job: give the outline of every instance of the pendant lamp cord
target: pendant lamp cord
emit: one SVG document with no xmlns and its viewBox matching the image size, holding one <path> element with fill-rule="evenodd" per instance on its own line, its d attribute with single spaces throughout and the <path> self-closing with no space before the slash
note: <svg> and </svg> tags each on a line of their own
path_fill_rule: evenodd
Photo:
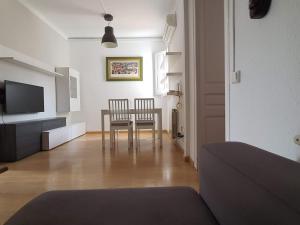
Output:
<svg viewBox="0 0 300 225">
<path fill-rule="evenodd" d="M 99 2 L 101 9 L 105 12 L 103 13 L 107 14 L 107 11 L 104 5 L 103 0 L 99 0 Z M 111 21 L 108 21 L 108 25 L 110 25 Z"/>
<path fill-rule="evenodd" d="M 99 0 L 100 7 L 102 8 L 105 14 L 107 14 L 107 12 L 104 6 L 104 4 L 102 0 Z"/>
</svg>

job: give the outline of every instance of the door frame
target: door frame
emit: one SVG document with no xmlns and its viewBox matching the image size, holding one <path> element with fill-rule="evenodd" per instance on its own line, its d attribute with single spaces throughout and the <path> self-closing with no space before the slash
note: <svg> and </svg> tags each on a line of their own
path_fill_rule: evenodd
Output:
<svg viewBox="0 0 300 225">
<path fill-rule="evenodd" d="M 197 77 L 196 56 L 196 21 L 195 0 L 184 0 L 185 16 L 185 49 L 186 77 L 185 81 L 186 87 L 186 97 L 185 95 L 186 109 L 185 119 L 186 127 L 186 156 L 190 157 L 194 165 L 197 169 L 197 149 L 199 148 L 199 144 L 197 140 L 197 133 L 198 129 L 197 124 L 197 87 L 196 81 Z"/>
<path fill-rule="evenodd" d="M 197 68 L 196 63 L 193 67 L 191 61 L 192 56 L 196 60 L 196 47 L 197 45 L 196 40 L 197 36 L 196 31 L 196 21 L 195 0 L 188 0 L 188 8 L 185 12 L 191 15 L 187 18 L 186 18 L 188 22 L 184 25 L 189 28 L 187 33 L 186 31 L 186 51 L 187 59 L 186 59 L 188 70 L 189 82 L 190 86 L 189 89 L 190 100 L 187 105 L 187 109 L 191 111 L 186 115 L 186 124 L 194 123 L 196 125 L 193 130 L 193 126 L 189 126 L 189 130 L 188 134 L 195 134 L 194 138 L 189 139 L 190 143 L 187 147 L 188 151 L 187 152 L 188 156 L 190 156 L 194 163 L 194 165 L 197 169 L 197 149 L 201 148 L 201 142 L 197 140 L 199 129 L 198 122 L 199 118 L 198 109 L 198 104 L 200 96 L 198 96 L 198 87 L 195 81 L 191 87 L 191 79 L 193 76 L 197 79 Z M 225 140 L 230 142 L 230 84 L 232 71 L 235 71 L 235 33 L 234 29 L 235 25 L 234 10 L 235 0 L 224 0 L 224 10 L 225 36 L 224 40 L 225 44 Z M 191 104 L 194 104 L 194 108 L 191 107 Z M 188 118 L 191 114 L 192 116 Z"/>
<path fill-rule="evenodd" d="M 231 132 L 230 125 L 230 95 L 231 81 L 231 77 L 232 73 L 236 70 L 235 65 L 235 0 L 224 0 L 224 8 L 225 36 L 225 129 L 226 141 L 230 141 L 231 139 L 230 130 Z"/>
</svg>

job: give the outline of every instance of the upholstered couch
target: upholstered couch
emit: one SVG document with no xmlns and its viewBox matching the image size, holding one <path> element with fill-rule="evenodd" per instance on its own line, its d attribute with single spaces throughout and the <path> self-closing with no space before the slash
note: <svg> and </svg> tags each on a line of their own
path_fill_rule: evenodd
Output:
<svg viewBox="0 0 300 225">
<path fill-rule="evenodd" d="M 57 191 L 45 193 L 31 201 L 15 214 L 5 225 L 215 225 L 219 224 L 224 225 L 300 225 L 300 164 L 254 147 L 240 143 L 224 143 L 204 146 L 199 152 L 199 162 L 200 194 L 192 189 L 184 187 L 105 190 Z"/>
</svg>

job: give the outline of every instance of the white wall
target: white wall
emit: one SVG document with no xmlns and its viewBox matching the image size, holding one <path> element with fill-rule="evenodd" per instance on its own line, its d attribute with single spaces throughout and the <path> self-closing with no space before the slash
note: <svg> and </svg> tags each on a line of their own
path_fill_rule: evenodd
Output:
<svg viewBox="0 0 300 225">
<path fill-rule="evenodd" d="M 69 52 L 68 41 L 66 40 L 56 32 L 37 17 L 35 15 L 16 0 L 0 0 L 0 28 L 1 32 L 0 39 L 0 44 L 16 50 L 46 63 L 60 67 L 68 65 L 69 61 Z"/>
<path fill-rule="evenodd" d="M 249 20 L 248 0 L 237 0 L 236 5 L 236 70 L 241 70 L 242 76 L 242 83 L 230 86 L 230 140 L 246 142 L 291 159 L 300 161 L 300 147 L 293 143 L 293 139 L 295 135 L 300 134 L 300 121 L 299 117 L 300 113 L 300 47 L 300 0 L 273 0 L 270 12 L 263 20 Z"/>
<path fill-rule="evenodd" d="M 81 104 L 82 111 L 72 115 L 72 121 L 83 120 L 87 122 L 87 131 L 99 131 L 101 128 L 101 124 L 100 109 L 108 109 L 108 99 L 113 98 L 128 98 L 130 101 L 131 107 L 133 107 L 133 99 L 139 97 L 153 97 L 153 53 L 163 50 L 163 44 L 161 41 L 153 40 L 119 40 L 119 47 L 115 49 L 108 49 L 101 47 L 101 44 L 99 40 L 70 40 L 70 54 L 71 66 L 80 71 L 81 75 Z M 108 82 L 105 80 L 106 72 L 106 67 L 105 63 L 106 57 L 115 57 L 117 56 L 142 56 L 144 61 L 144 78 L 142 82 Z M 160 100 L 156 98 L 156 106 L 161 107 Z M 106 124 L 106 130 L 110 127 Z"/>
<path fill-rule="evenodd" d="M 17 1 L 5 0 L 1 0 L 0 5 L 0 28 L 1 32 L 0 39 L 0 45 L 10 48 L 34 58 L 48 64 L 56 66 L 69 66 L 69 46 L 68 41 L 63 38 Z M 21 120 L 33 119 L 56 116 L 55 89 L 55 78 L 11 64 L 4 62 L 0 62 L 0 84 L 5 80 L 9 80 L 42 86 L 44 87 L 45 93 L 45 112 L 43 113 L 22 115 L 6 116 L 4 118 L 6 122 Z"/>
</svg>

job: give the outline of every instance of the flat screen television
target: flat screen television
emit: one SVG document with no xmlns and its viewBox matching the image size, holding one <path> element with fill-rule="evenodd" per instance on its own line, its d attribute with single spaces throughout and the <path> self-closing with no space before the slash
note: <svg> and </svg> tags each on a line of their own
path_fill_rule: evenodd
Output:
<svg viewBox="0 0 300 225">
<path fill-rule="evenodd" d="M 15 82 L 6 80 L 4 83 L 4 92 L 5 114 L 24 114 L 31 113 L 44 112 L 44 88 L 42 87 Z"/>
</svg>

